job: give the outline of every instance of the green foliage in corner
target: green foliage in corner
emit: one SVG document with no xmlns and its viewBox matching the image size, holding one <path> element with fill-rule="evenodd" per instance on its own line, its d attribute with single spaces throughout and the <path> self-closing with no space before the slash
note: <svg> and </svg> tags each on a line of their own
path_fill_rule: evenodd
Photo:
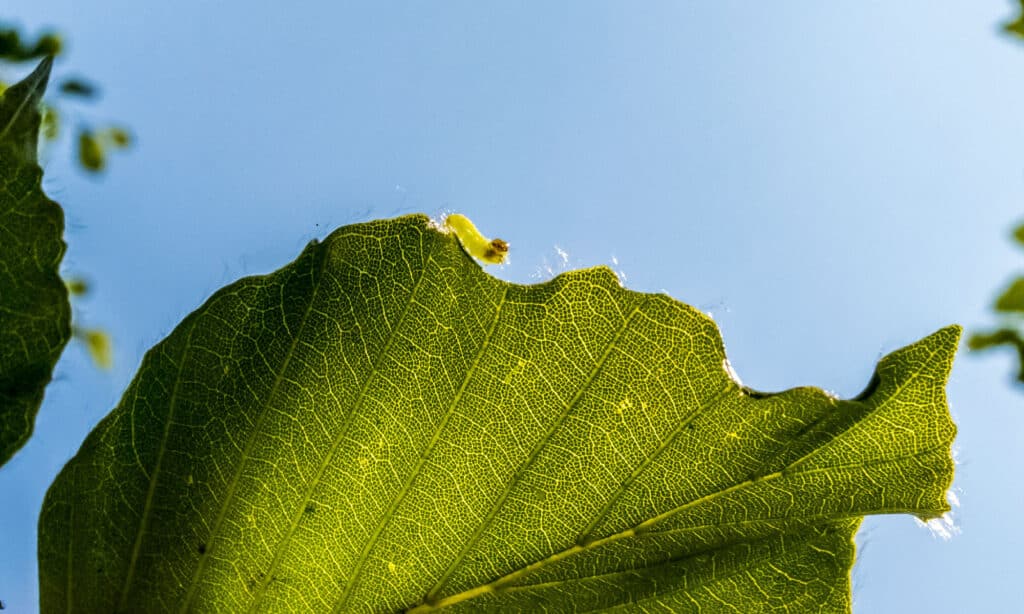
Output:
<svg viewBox="0 0 1024 614">
<path fill-rule="evenodd" d="M 49 75 L 52 62 L 47 58 L 28 78 L 0 94 L 0 465 L 4 464 L 29 439 L 46 384 L 50 381 L 54 366 L 70 336 L 70 308 L 67 290 L 57 271 L 65 249 L 62 237 L 64 227 L 63 212 L 57 204 L 46 197 L 41 186 L 42 171 L 36 160 L 37 142 L 41 120 L 40 103 Z"/>
<path fill-rule="evenodd" d="M 274 274 L 240 280 L 215 294 L 148 353 L 120 405 L 98 425 L 50 488 L 41 514 L 39 548 L 43 612 L 242 612 L 555 611 L 637 607 L 676 611 L 848 611 L 854 533 L 864 514 L 907 513 L 930 519 L 949 510 L 945 495 L 954 474 L 949 448 L 955 434 L 943 392 L 960 331 L 949 327 L 882 359 L 870 387 L 856 400 L 838 400 L 813 387 L 766 395 L 745 389 L 728 376 L 721 337 L 709 317 L 668 297 L 625 290 L 607 268 L 574 271 L 534 287 L 506 283 L 485 274 L 456 241 L 420 215 L 341 228 Z"/>
</svg>

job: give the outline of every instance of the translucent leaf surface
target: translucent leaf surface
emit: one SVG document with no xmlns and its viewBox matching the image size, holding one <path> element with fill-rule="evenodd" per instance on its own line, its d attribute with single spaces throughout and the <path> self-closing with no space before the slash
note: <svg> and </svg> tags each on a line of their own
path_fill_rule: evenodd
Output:
<svg viewBox="0 0 1024 614">
<path fill-rule="evenodd" d="M 119 406 L 95 429 L 49 490 L 40 523 L 40 573 L 43 611 L 347 612 L 449 609 L 524 611 L 613 608 L 684 611 L 757 611 L 785 605 L 796 611 L 848 609 L 852 537 L 864 513 L 907 513 L 929 518 L 945 513 L 953 468 L 949 448 L 955 433 L 943 391 L 960 331 L 952 326 L 881 360 L 872 383 L 859 399 L 841 402 L 812 387 L 765 395 L 742 388 L 728 376 L 720 334 L 707 316 L 668 297 L 626 291 L 607 268 L 575 271 L 534 287 L 509 284 L 486 275 L 450 235 L 440 233 L 422 215 L 341 228 L 272 275 L 244 279 L 218 292 L 148 354 Z"/>
<path fill-rule="evenodd" d="M 51 61 L 47 58 L 29 77 L 0 94 L 0 465 L 5 463 L 27 441 L 55 364 L 70 336 L 70 309 L 67 290 L 57 271 L 65 249 L 63 238 L 63 214 L 59 206 L 46 197 L 41 186 L 42 172 L 37 162 L 36 153 L 41 117 L 39 104 L 49 76 Z"/>
</svg>

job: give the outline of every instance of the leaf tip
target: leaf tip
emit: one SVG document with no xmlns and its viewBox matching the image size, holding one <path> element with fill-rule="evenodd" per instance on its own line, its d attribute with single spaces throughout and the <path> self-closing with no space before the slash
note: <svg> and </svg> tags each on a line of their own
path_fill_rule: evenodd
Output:
<svg viewBox="0 0 1024 614">
<path fill-rule="evenodd" d="M 34 161 L 42 115 L 40 107 L 53 65 L 53 56 L 46 56 L 28 76 L 3 92 L 0 102 L 0 141 L 8 141 L 16 143 L 18 148 L 22 148 L 28 158 Z"/>
</svg>

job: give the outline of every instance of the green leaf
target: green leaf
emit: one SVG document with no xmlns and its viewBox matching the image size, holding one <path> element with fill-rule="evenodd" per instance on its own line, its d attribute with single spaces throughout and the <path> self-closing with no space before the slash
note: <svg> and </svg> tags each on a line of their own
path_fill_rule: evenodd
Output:
<svg viewBox="0 0 1024 614">
<path fill-rule="evenodd" d="M 910 513 L 927 519 L 944 514 L 953 471 L 950 448 L 955 432 L 943 392 L 960 331 L 952 326 L 881 360 L 871 386 L 857 399 L 842 402 L 813 387 L 766 395 L 745 389 L 730 378 L 720 335 L 709 317 L 668 297 L 627 291 L 606 267 L 570 272 L 538 286 L 513 285 L 486 275 L 452 237 L 420 215 L 341 228 L 274 274 L 240 280 L 215 294 L 148 353 L 120 405 L 98 425 L 49 489 L 41 515 L 39 547 L 42 611 L 297 612 L 473 610 L 532 611 L 647 606 L 664 610 L 849 610 L 853 534 L 865 513 Z"/>
<path fill-rule="evenodd" d="M 57 271 L 65 249 L 63 239 L 63 214 L 59 206 L 44 195 L 41 185 L 42 172 L 36 159 L 41 118 L 40 101 L 47 82 L 52 62 L 46 58 L 28 78 L 6 90 L 0 98 L 0 465 L 4 464 L 30 437 L 46 384 L 50 381 L 54 366 L 70 336 L 70 309 L 67 290 Z"/>
<path fill-rule="evenodd" d="M 78 157 L 80 165 L 86 170 L 90 172 L 97 173 L 103 171 L 106 167 L 106 153 L 103 144 L 97 134 L 90 129 L 82 129 L 79 131 L 78 146 Z"/>
<path fill-rule="evenodd" d="M 60 36 L 52 31 L 41 34 L 33 44 L 23 39 L 19 31 L 13 27 L 0 25 L 0 60 L 15 62 L 21 62 L 49 56 L 57 56 L 63 51 L 63 42 Z"/>
<path fill-rule="evenodd" d="M 59 86 L 59 91 L 64 94 L 85 99 L 95 98 L 98 94 L 98 89 L 94 84 L 82 78 L 75 77 L 64 79 Z"/>
<path fill-rule="evenodd" d="M 1005 327 L 988 333 L 973 333 L 968 340 L 968 346 L 970 350 L 982 351 L 1008 344 L 1016 350 L 1018 361 L 1017 381 L 1024 383 L 1024 340 L 1017 329 Z"/>
<path fill-rule="evenodd" d="M 1024 312 L 1024 277 L 1017 277 L 1011 284 L 998 298 L 995 305 L 995 310 L 1005 312 Z"/>
<path fill-rule="evenodd" d="M 1002 29 L 1006 32 L 1019 38 L 1024 38 L 1024 0 L 1018 0 L 1020 14 L 1013 20 L 1004 24 Z"/>
<path fill-rule="evenodd" d="M 1013 237 L 1016 242 L 1021 245 L 1024 245 L 1024 224 L 1020 224 L 1013 230 Z"/>
</svg>

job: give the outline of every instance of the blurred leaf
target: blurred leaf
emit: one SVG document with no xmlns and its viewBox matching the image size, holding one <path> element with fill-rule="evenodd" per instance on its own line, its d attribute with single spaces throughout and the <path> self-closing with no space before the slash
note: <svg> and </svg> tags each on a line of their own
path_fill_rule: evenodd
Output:
<svg viewBox="0 0 1024 614">
<path fill-rule="evenodd" d="M 88 99 L 93 98 L 99 93 L 95 85 L 80 78 L 71 78 L 63 80 L 59 87 L 59 91 L 64 94 Z"/>
<path fill-rule="evenodd" d="M 29 438 L 47 384 L 51 379 L 53 368 L 70 336 L 70 309 L 67 290 L 58 271 L 65 247 L 62 237 L 64 222 L 60 207 L 44 195 L 41 185 L 42 172 L 36 160 L 41 120 L 40 105 L 52 64 L 48 57 L 23 81 L 7 89 L 0 100 L 0 465 L 4 464 Z"/>
<path fill-rule="evenodd" d="M 89 291 L 89 285 L 87 281 L 81 278 L 72 278 L 64 280 L 70 294 L 73 296 L 85 296 Z"/>
<path fill-rule="evenodd" d="M 1024 224 L 1021 224 L 1015 228 L 1013 234 L 1014 239 L 1020 244 L 1024 246 Z"/>
<path fill-rule="evenodd" d="M 1008 33 L 1021 38 L 1024 38 L 1024 0 L 1019 0 L 1019 9 L 1020 13 L 1017 18 L 1010 22 L 1004 24 L 1003 29 Z"/>
<path fill-rule="evenodd" d="M 1024 277 L 1019 277 L 999 296 L 994 307 L 997 311 L 1008 312 L 1024 312 Z"/>
<path fill-rule="evenodd" d="M 0 59 L 12 62 L 22 62 L 50 56 L 55 57 L 63 51 L 63 43 L 59 34 L 52 32 L 45 33 L 39 36 L 35 43 L 26 42 L 18 30 L 9 26 L 0 26 Z"/>
<path fill-rule="evenodd" d="M 102 369 L 107 370 L 111 368 L 113 363 L 113 357 L 112 342 L 108 333 L 100 329 L 84 329 L 75 327 L 73 330 L 73 335 L 84 343 L 89 354 L 95 365 Z"/>
<path fill-rule="evenodd" d="M 1014 348 L 1017 354 L 1019 371 L 1016 379 L 1024 384 L 1024 340 L 1019 331 L 1009 328 L 1002 328 L 990 333 L 976 333 L 971 336 L 968 341 L 968 349 L 980 351 L 1004 345 L 1008 345 Z"/>
<path fill-rule="evenodd" d="M 48 56 L 57 57 L 63 50 L 63 41 L 59 34 L 53 33 L 46 33 L 39 38 L 26 59 L 34 59 L 38 57 Z"/>
<path fill-rule="evenodd" d="M 342 227 L 275 273 L 241 280 L 218 292 L 148 353 L 118 407 L 96 427 L 50 488 L 43 507 L 38 541 L 43 612 L 185 611 L 224 612 L 428 611 L 445 606 L 461 611 L 587 611 L 624 605 L 661 611 L 731 610 L 849 611 L 853 534 L 865 513 L 910 513 L 927 519 L 944 514 L 954 469 L 949 449 L 955 434 L 943 392 L 960 331 L 953 326 L 881 359 L 871 386 L 855 400 L 839 401 L 814 388 L 752 394 L 729 377 L 719 330 L 705 314 L 665 296 L 630 291 L 605 267 L 566 273 L 542 285 L 518 286 L 487 276 L 451 234 L 439 232 L 423 215 Z"/>
<path fill-rule="evenodd" d="M 106 157 L 104 148 L 100 140 L 93 131 L 87 129 L 83 129 L 79 131 L 78 148 L 78 156 L 81 166 L 88 171 L 96 173 L 104 170 L 106 166 Z"/>
<path fill-rule="evenodd" d="M 3 59 L 15 61 L 20 59 L 25 55 L 26 51 L 21 41 L 20 33 L 16 30 L 9 27 L 0 27 L 0 59 Z"/>
<path fill-rule="evenodd" d="M 1003 328 L 991 333 L 975 333 L 969 337 L 968 342 L 969 349 L 974 350 L 984 350 L 993 347 L 1005 344 L 1020 344 L 1024 343 L 1017 330 Z"/>
<path fill-rule="evenodd" d="M 113 146 L 119 148 L 126 148 L 130 146 L 132 142 L 131 134 L 125 129 L 121 127 L 111 127 L 106 130 L 106 137 Z"/>
</svg>

